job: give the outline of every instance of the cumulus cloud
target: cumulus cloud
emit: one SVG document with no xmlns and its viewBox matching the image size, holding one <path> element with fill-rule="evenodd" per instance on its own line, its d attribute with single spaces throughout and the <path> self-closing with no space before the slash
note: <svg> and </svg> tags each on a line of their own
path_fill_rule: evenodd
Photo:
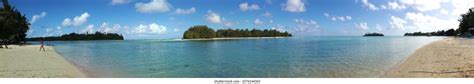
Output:
<svg viewBox="0 0 474 84">
<path fill-rule="evenodd" d="M 297 27 L 296 31 L 303 32 L 318 32 L 319 30 L 318 28 L 320 27 L 318 23 L 319 22 L 317 22 L 313 20 L 296 19 L 295 19 L 294 18 L 294 22 L 295 22 Z"/>
<path fill-rule="evenodd" d="M 400 10 L 408 8 L 404 5 L 394 1 L 392 2 L 388 2 L 387 5 L 388 3 L 388 8 L 395 10 Z"/>
<path fill-rule="evenodd" d="M 448 2 L 448 0 L 400 0 L 400 3 L 408 5 L 413 7 L 419 11 L 424 12 L 434 10 L 441 8 L 441 3 L 446 2 Z M 457 1 L 455 0 L 454 0 L 452 1 Z M 462 3 L 467 3 L 465 2 L 464 2 Z"/>
<path fill-rule="evenodd" d="M 261 8 L 256 4 L 251 4 L 245 3 L 241 3 L 239 6 L 240 10 L 243 11 L 249 11 L 258 10 Z"/>
<path fill-rule="evenodd" d="M 417 28 L 418 31 L 428 31 L 439 30 L 443 30 L 455 27 L 457 27 L 458 23 L 456 20 L 457 19 L 446 20 L 442 19 L 432 16 L 421 13 L 419 13 L 407 12 L 405 17 L 407 20 L 408 21 L 413 24 L 414 27 Z"/>
<path fill-rule="evenodd" d="M 80 15 L 81 16 L 76 16 L 72 19 L 69 18 L 65 18 L 62 23 L 63 26 L 77 26 L 81 25 L 86 22 L 87 22 L 87 21 L 90 16 L 90 14 L 86 12 Z"/>
<path fill-rule="evenodd" d="M 33 14 L 32 19 L 30 23 L 32 24 L 39 20 L 39 19 L 43 18 L 48 14 L 46 12 L 42 12 L 42 13 L 38 15 L 34 15 Z"/>
<path fill-rule="evenodd" d="M 379 10 L 379 7 L 376 6 L 372 3 L 367 0 L 361 0 L 361 1 L 365 7 L 369 8 L 371 10 Z"/>
<path fill-rule="evenodd" d="M 118 33 L 120 29 L 123 29 L 128 28 L 128 27 L 120 25 L 120 24 L 109 25 L 109 23 L 105 22 L 103 23 L 102 23 L 99 29 L 99 31 L 107 33 Z"/>
<path fill-rule="evenodd" d="M 368 30 L 370 28 L 368 27 L 366 22 L 362 22 L 358 24 L 355 24 L 355 27 L 360 30 Z"/>
<path fill-rule="evenodd" d="M 274 26 L 270 29 L 275 30 L 282 32 L 288 32 L 290 31 L 286 30 L 286 27 L 282 25 L 276 25 L 278 26 Z"/>
<path fill-rule="evenodd" d="M 334 21 L 343 21 L 352 20 L 352 17 L 350 16 L 335 16 L 331 15 L 328 13 L 324 13 L 324 17 L 325 15 L 328 19 L 329 18 Z"/>
<path fill-rule="evenodd" d="M 255 19 L 254 24 L 257 25 L 263 25 L 265 23 L 263 22 L 259 19 L 257 19 L 259 18 Z"/>
<path fill-rule="evenodd" d="M 230 27 L 236 24 L 237 23 L 227 22 L 223 22 L 223 25 L 227 27 Z"/>
<path fill-rule="evenodd" d="M 403 30 L 407 27 L 404 25 L 408 22 L 400 18 L 395 16 L 391 16 L 391 18 L 390 22 L 391 28 L 399 30 Z"/>
<path fill-rule="evenodd" d="M 294 13 L 304 12 L 306 11 L 305 7 L 305 3 L 301 0 L 287 0 L 287 1 L 284 5 L 283 3 L 283 7 L 282 9 L 289 12 L 296 12 Z"/>
<path fill-rule="evenodd" d="M 449 11 L 445 9 L 440 9 L 440 13 L 444 15 L 448 15 L 449 13 Z"/>
<path fill-rule="evenodd" d="M 146 3 L 137 3 L 136 2 L 135 7 L 138 12 L 145 13 L 151 13 L 166 12 L 170 10 L 171 6 L 171 4 L 170 4 L 165 0 L 151 0 L 150 2 Z"/>
<path fill-rule="evenodd" d="M 94 25 L 88 25 L 87 27 L 86 25 L 86 28 L 85 28 L 79 32 L 82 33 L 93 33 L 94 31 Z"/>
<path fill-rule="evenodd" d="M 61 29 L 63 28 L 61 27 L 57 26 L 59 27 L 53 28 L 48 28 L 45 30 L 46 32 L 43 36 L 43 37 L 50 36 L 58 36 L 63 34 Z"/>
<path fill-rule="evenodd" d="M 130 0 L 111 0 L 113 1 L 109 4 L 116 5 L 121 4 L 125 4 L 130 2 Z"/>
<path fill-rule="evenodd" d="M 209 10 L 207 14 L 204 16 L 206 16 L 206 20 L 211 23 L 222 23 L 222 20 L 220 15 L 210 10 Z"/>
<path fill-rule="evenodd" d="M 176 9 L 175 13 L 178 14 L 192 14 L 196 12 L 196 8 L 194 7 L 193 7 L 189 9 L 179 9 L 181 8 Z"/>
<path fill-rule="evenodd" d="M 470 8 L 474 7 L 474 0 L 451 0 L 451 4 L 455 7 L 454 8 L 451 13 L 451 15 L 458 16 L 467 12 Z"/>
<path fill-rule="evenodd" d="M 167 28 L 165 26 L 154 23 L 152 23 L 147 25 L 141 24 L 135 27 L 134 28 L 131 32 L 131 33 L 136 34 L 164 34 L 166 32 Z"/>
</svg>

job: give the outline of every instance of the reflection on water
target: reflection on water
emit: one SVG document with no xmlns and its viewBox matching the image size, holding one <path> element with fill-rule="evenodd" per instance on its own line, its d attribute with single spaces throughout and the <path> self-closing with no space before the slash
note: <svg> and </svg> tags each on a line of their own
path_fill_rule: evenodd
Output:
<svg viewBox="0 0 474 84">
<path fill-rule="evenodd" d="M 403 60 L 417 49 L 433 41 L 443 39 L 440 37 L 294 37 L 292 38 L 258 39 L 205 40 L 196 41 L 176 40 L 136 40 L 114 41 L 104 41 L 50 42 L 56 45 L 55 49 L 67 59 L 80 66 L 88 72 L 94 77 L 376 77 L 382 75 L 383 73 Z"/>
</svg>

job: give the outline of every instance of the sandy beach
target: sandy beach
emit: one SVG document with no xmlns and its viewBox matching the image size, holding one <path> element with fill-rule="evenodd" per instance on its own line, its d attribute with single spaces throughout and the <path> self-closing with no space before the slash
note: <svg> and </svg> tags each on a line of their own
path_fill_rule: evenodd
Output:
<svg viewBox="0 0 474 84">
<path fill-rule="evenodd" d="M 46 51 L 39 51 L 39 45 L 28 45 L 22 46 L 14 45 L 10 45 L 11 49 L 0 49 L 0 77 L 5 78 L 48 78 L 52 77 L 53 78 L 86 77 L 86 75 L 81 72 L 77 67 L 65 60 L 62 56 L 55 52 L 54 48 L 49 46 L 45 46 Z"/>
<path fill-rule="evenodd" d="M 436 78 L 441 77 L 474 77 L 474 39 L 458 38 L 450 37 L 442 40 L 433 42 L 419 49 L 414 53 L 407 59 L 398 66 L 394 68 L 385 74 L 385 77 L 432 77 Z"/>
</svg>

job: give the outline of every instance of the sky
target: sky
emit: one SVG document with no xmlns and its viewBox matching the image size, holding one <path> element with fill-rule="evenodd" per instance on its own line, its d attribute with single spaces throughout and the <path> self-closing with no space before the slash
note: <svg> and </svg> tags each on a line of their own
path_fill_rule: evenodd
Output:
<svg viewBox="0 0 474 84">
<path fill-rule="evenodd" d="M 381 32 L 388 36 L 401 36 L 405 33 L 419 31 L 428 32 L 453 28 L 457 28 L 459 24 L 460 15 L 467 12 L 469 8 L 474 7 L 474 0 L 10 0 L 10 4 L 13 5 L 25 15 L 31 23 L 29 32 L 27 37 L 33 37 L 56 36 L 73 32 L 80 33 L 104 32 L 121 34 L 127 39 L 160 39 L 181 38 L 184 31 L 193 26 L 198 25 L 206 25 L 214 29 L 225 29 L 229 28 L 236 29 L 249 29 L 253 28 L 260 29 L 275 29 L 281 31 L 287 31 L 298 37 L 305 36 L 360 36 L 368 32 Z"/>
</svg>

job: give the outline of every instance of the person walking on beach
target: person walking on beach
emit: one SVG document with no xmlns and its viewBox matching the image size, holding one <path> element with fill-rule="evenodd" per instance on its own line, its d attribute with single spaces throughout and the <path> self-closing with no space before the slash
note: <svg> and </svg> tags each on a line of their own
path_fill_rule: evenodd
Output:
<svg viewBox="0 0 474 84">
<path fill-rule="evenodd" d="M 42 40 L 41 39 L 40 44 L 41 42 L 40 51 L 42 50 L 45 51 L 44 45 L 44 41 Z"/>
</svg>

